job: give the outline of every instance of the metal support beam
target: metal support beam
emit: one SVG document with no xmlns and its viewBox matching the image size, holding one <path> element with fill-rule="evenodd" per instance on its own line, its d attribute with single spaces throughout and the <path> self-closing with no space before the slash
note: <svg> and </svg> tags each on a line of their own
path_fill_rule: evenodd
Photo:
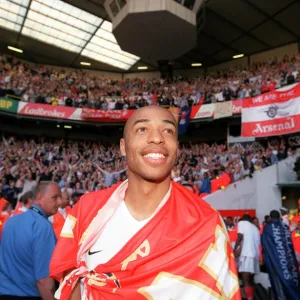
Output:
<svg viewBox="0 0 300 300">
<path fill-rule="evenodd" d="M 237 38 L 229 43 L 228 45 L 232 44 L 233 43 L 245 35 L 248 35 L 259 42 L 260 43 L 264 45 L 265 47 L 270 48 L 271 46 L 265 42 L 266 41 L 261 40 L 253 35 L 251 33 L 252 30 L 250 30 L 248 31 L 243 29 L 231 21 L 228 20 L 223 16 L 210 9 L 206 8 L 208 9 L 210 13 L 212 13 L 220 19 L 225 22 L 229 24 L 234 27 L 243 32 L 242 35 Z"/>
<path fill-rule="evenodd" d="M 22 21 L 21 27 L 16 41 L 16 45 L 17 47 L 21 36 L 21 34 L 22 30 L 24 26 L 25 22 L 27 18 L 28 13 L 32 2 L 32 0 L 30 0 L 28 4 L 27 10 L 24 16 L 23 23 Z"/>
<path fill-rule="evenodd" d="M 230 46 L 231 43 L 225 43 L 212 36 L 208 34 L 203 31 L 200 33 L 211 39 L 220 44 L 224 47 L 231 50 L 236 53 L 239 53 L 239 50 L 235 49 Z M 216 54 L 214 53 L 218 53 L 222 50 L 220 50 L 216 51 L 217 52 L 210 54 L 213 56 Z"/>
<path fill-rule="evenodd" d="M 275 13 L 271 15 L 270 15 L 254 4 L 248 0 L 242 0 L 245 2 L 251 7 L 258 12 L 262 14 L 266 17 L 266 19 L 252 28 L 251 29 L 250 31 L 252 31 L 260 26 L 264 23 L 270 20 L 274 22 L 275 23 L 284 30 L 288 32 L 292 35 L 298 39 L 300 39 L 300 37 L 297 35 L 295 33 L 285 26 L 280 22 L 274 19 L 275 15 L 276 16 L 294 4 L 300 0 L 296 0 L 288 4 L 279 10 Z"/>
<path fill-rule="evenodd" d="M 70 65 L 70 66 L 74 66 L 73 65 L 80 56 L 82 52 L 91 40 L 95 35 L 98 30 L 99 30 L 101 26 L 104 22 L 105 20 L 103 19 L 99 26 L 98 26 L 92 34 L 90 38 L 86 41 L 85 45 L 83 46 L 81 50 L 76 56 Z"/>
</svg>

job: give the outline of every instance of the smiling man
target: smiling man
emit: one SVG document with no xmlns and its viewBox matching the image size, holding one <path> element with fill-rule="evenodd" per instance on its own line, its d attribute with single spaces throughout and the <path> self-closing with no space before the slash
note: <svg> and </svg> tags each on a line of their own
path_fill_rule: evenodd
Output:
<svg viewBox="0 0 300 300">
<path fill-rule="evenodd" d="M 184 299 L 194 300 L 217 299 L 240 299 L 238 280 L 231 248 L 219 214 L 203 201 L 184 187 L 171 181 L 171 171 L 175 163 L 178 149 L 177 124 L 172 114 L 167 109 L 152 106 L 138 109 L 126 123 L 123 137 L 120 142 L 121 154 L 126 157 L 128 164 L 128 181 L 108 189 L 84 195 L 68 216 L 51 262 L 51 276 L 62 283 L 55 296 L 59 299 L 91 299 L 95 300 L 106 299 L 149 299 L 156 300 L 171 299 L 175 300 Z"/>
</svg>

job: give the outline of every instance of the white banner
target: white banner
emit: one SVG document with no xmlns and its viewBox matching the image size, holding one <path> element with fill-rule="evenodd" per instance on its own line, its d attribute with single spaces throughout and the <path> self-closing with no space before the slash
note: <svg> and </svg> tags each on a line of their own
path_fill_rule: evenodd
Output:
<svg viewBox="0 0 300 300">
<path fill-rule="evenodd" d="M 220 102 L 215 104 L 214 117 L 214 119 L 218 119 L 222 118 L 231 117 L 233 112 L 232 103 L 232 101 L 227 101 L 225 102 Z"/>
</svg>

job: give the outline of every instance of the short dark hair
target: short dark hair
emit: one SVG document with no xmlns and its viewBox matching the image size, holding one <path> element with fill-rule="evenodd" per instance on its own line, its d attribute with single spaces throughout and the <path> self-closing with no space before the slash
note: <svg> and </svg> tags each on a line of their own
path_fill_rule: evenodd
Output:
<svg viewBox="0 0 300 300">
<path fill-rule="evenodd" d="M 28 203 L 30 199 L 34 199 L 34 193 L 31 191 L 26 192 L 20 199 L 20 202 L 24 203 L 24 205 L 28 204 Z"/>
<path fill-rule="evenodd" d="M 247 214 L 244 214 L 241 220 L 243 221 L 247 221 L 252 222 L 252 219 L 250 215 L 246 213 Z"/>
<path fill-rule="evenodd" d="M 37 186 L 35 190 L 33 191 L 34 199 L 35 201 L 36 199 L 36 197 L 40 194 L 44 194 L 46 192 L 49 185 L 58 185 L 55 182 L 51 181 L 41 181 Z"/>
<path fill-rule="evenodd" d="M 270 212 L 270 216 L 272 220 L 279 220 L 280 219 L 280 215 L 279 211 L 275 210 L 273 210 Z"/>
</svg>

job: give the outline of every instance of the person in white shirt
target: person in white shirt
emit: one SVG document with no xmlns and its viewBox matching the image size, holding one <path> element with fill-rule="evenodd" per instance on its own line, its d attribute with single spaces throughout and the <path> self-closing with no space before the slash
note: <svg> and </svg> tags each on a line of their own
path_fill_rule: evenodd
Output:
<svg viewBox="0 0 300 300">
<path fill-rule="evenodd" d="M 238 235 L 234 251 L 235 256 L 237 259 L 237 265 L 238 271 L 241 275 L 244 287 L 244 290 L 247 300 L 254 300 L 254 284 L 253 280 L 254 274 L 259 273 L 259 262 L 260 234 L 258 228 L 252 224 L 252 218 L 246 213 L 238 224 Z"/>
<path fill-rule="evenodd" d="M 288 209 L 284 207 L 282 207 L 281 206 L 280 211 L 282 218 L 282 224 L 285 225 L 289 227 L 290 225 L 288 213 Z"/>
</svg>

